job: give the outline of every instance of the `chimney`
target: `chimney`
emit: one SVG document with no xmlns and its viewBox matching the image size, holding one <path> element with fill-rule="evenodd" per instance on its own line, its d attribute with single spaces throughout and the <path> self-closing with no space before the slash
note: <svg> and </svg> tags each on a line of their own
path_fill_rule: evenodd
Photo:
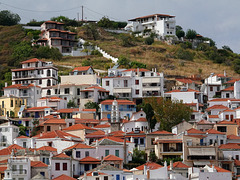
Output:
<svg viewBox="0 0 240 180">
<path fill-rule="evenodd" d="M 5 83 L 5 87 L 9 86 L 8 85 L 6 81 Z"/>
<path fill-rule="evenodd" d="M 164 167 L 167 167 L 167 162 L 165 160 L 164 165 Z"/>
<path fill-rule="evenodd" d="M 147 175 L 147 167 L 148 166 L 144 165 L 144 173 L 143 171 L 144 175 Z"/>
</svg>

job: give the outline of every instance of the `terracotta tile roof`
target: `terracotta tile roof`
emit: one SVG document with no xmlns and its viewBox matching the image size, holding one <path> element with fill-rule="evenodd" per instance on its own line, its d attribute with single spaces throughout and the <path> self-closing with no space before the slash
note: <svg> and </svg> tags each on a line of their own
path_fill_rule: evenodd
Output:
<svg viewBox="0 0 240 180">
<path fill-rule="evenodd" d="M 187 84 L 185 83 L 188 83 L 190 84 L 194 82 L 190 79 L 185 79 L 187 78 L 180 79 L 176 78 L 176 82 L 177 81 Z"/>
<path fill-rule="evenodd" d="M 220 91 L 234 91 L 234 86 L 233 86 L 226 88 Z"/>
<path fill-rule="evenodd" d="M 104 137 L 106 135 L 104 131 L 99 130 L 91 133 L 87 133 L 89 134 L 85 135 L 86 138 L 95 137 Z"/>
<path fill-rule="evenodd" d="M 12 144 L 14 145 L 11 145 L 6 148 L 0 150 L 0 155 L 4 156 L 5 155 L 10 155 L 12 152 L 12 150 L 17 150 L 26 149 L 16 144 Z"/>
<path fill-rule="evenodd" d="M 122 161 L 124 160 L 116 156 L 112 155 L 109 155 L 103 158 L 104 161 Z"/>
<path fill-rule="evenodd" d="M 0 164 L 7 164 L 8 163 L 8 159 L 4 159 L 6 160 L 2 160 L 1 159 Z"/>
<path fill-rule="evenodd" d="M 45 119 L 59 118 L 61 117 L 58 115 L 48 115 L 43 117 Z"/>
<path fill-rule="evenodd" d="M 122 139 L 115 137 L 111 136 L 107 136 L 105 137 L 100 139 L 99 141 L 104 140 L 102 139 L 107 139 L 117 142 L 124 143 L 124 139 Z M 126 140 L 127 143 L 132 143 L 130 141 Z"/>
<path fill-rule="evenodd" d="M 153 170 L 158 169 L 164 167 L 156 163 L 152 162 L 148 162 L 140 166 L 136 167 L 136 169 L 140 170 L 144 170 L 144 166 L 146 165 L 149 170 Z"/>
<path fill-rule="evenodd" d="M 3 87 L 3 89 L 8 89 L 12 88 L 21 89 L 28 89 L 32 87 L 34 87 L 34 85 L 35 84 L 29 84 L 25 85 L 21 84 L 13 84 L 15 85 L 6 86 L 8 87 Z M 35 87 L 42 88 L 39 86 L 35 86 Z"/>
<path fill-rule="evenodd" d="M 49 166 L 41 161 L 31 161 L 31 167 L 47 167 Z"/>
<path fill-rule="evenodd" d="M 229 109 L 225 109 L 227 110 L 223 110 L 223 112 L 235 112 L 235 110 Z"/>
<path fill-rule="evenodd" d="M 38 61 L 45 62 L 45 61 L 40 60 L 36 58 L 32 58 L 34 59 L 25 60 L 27 61 L 22 61 L 21 64 L 29 63 L 40 62 Z"/>
<path fill-rule="evenodd" d="M 50 146 L 43 146 L 41 147 L 35 150 L 49 151 L 54 152 L 58 151 L 57 150 L 57 149 Z"/>
<path fill-rule="evenodd" d="M 114 131 L 110 133 L 109 134 L 109 135 L 120 134 L 124 134 L 126 133 L 121 130 L 117 131 Z"/>
<path fill-rule="evenodd" d="M 56 138 L 63 138 L 65 139 L 69 137 L 78 138 L 80 137 L 64 132 L 59 130 L 57 130 L 47 133 L 45 133 L 37 139 L 41 139 Z"/>
<path fill-rule="evenodd" d="M 136 104 L 132 101 L 128 100 L 117 100 L 117 103 L 121 105 L 134 105 Z M 112 105 L 112 102 L 115 100 L 105 100 L 101 102 L 101 104 L 105 104 Z"/>
<path fill-rule="evenodd" d="M 230 135 L 229 136 L 228 134 L 227 139 L 233 139 L 231 140 L 237 139 L 235 140 L 240 140 L 240 137 L 233 134 Z"/>
<path fill-rule="evenodd" d="M 27 109 L 28 113 L 30 111 L 43 111 L 47 108 L 48 108 L 52 109 L 50 107 L 46 106 L 42 107 L 35 107 L 29 108 Z"/>
<path fill-rule="evenodd" d="M 235 166 L 240 166 L 240 161 L 235 159 L 234 158 L 234 162 Z"/>
<path fill-rule="evenodd" d="M 86 71 L 90 68 L 92 67 L 90 66 L 84 66 L 82 67 L 78 67 L 74 68 L 72 72 L 77 71 Z"/>
<path fill-rule="evenodd" d="M 79 159 L 80 164 L 101 164 L 101 160 L 100 160 L 89 156 L 84 158 L 80 160 Z"/>
<path fill-rule="evenodd" d="M 169 93 L 182 92 L 200 92 L 198 90 L 188 89 L 187 90 L 187 91 L 176 90 L 168 91 L 170 92 L 166 92 L 164 93 Z"/>
<path fill-rule="evenodd" d="M 202 125 L 200 124 L 205 125 L 203 124 L 213 125 L 215 123 L 212 123 L 206 120 L 201 120 L 196 124 L 198 124 Z"/>
<path fill-rule="evenodd" d="M 234 101 L 240 101 L 240 99 L 224 98 L 214 98 L 214 99 L 207 101 L 209 102 L 222 101 L 229 101 L 227 100 Z"/>
<path fill-rule="evenodd" d="M 0 172 L 3 173 L 4 173 L 4 172 L 7 168 L 7 166 L 1 166 L 0 168 Z"/>
<path fill-rule="evenodd" d="M 91 111 L 89 112 L 93 111 L 96 112 L 96 109 L 84 109 L 80 110 L 85 112 L 86 110 L 86 112 Z"/>
<path fill-rule="evenodd" d="M 83 124 L 77 124 L 70 126 L 67 128 L 66 128 L 62 130 L 67 131 L 82 130 L 86 129 L 90 130 L 94 130 L 94 129 Z"/>
<path fill-rule="evenodd" d="M 240 145 L 237 143 L 230 143 L 226 144 L 223 144 L 219 146 L 219 149 L 235 149 L 240 150 Z"/>
<path fill-rule="evenodd" d="M 214 129 L 210 129 L 206 131 L 206 134 L 224 134 L 222 135 L 226 134 L 226 133 L 218 131 Z"/>
<path fill-rule="evenodd" d="M 51 119 L 49 119 L 43 122 L 41 125 L 54 124 L 62 125 L 66 125 L 65 119 L 61 119 L 53 118 Z"/>
<path fill-rule="evenodd" d="M 202 135 L 183 135 L 186 136 L 197 138 L 201 138 L 200 139 L 207 137 L 208 136 Z"/>
<path fill-rule="evenodd" d="M 79 143 L 76 144 L 65 149 L 63 150 L 76 149 L 94 149 L 96 148 L 88 145 L 87 145 Z"/>
<path fill-rule="evenodd" d="M 102 119 L 99 120 L 101 121 L 108 121 L 110 119 L 106 118 L 102 118 Z"/>
<path fill-rule="evenodd" d="M 110 124 L 108 123 L 104 123 L 106 124 L 102 124 L 95 126 L 93 127 L 95 128 L 110 128 Z"/>
<path fill-rule="evenodd" d="M 57 158 L 69 158 L 71 157 L 63 153 L 59 153 L 61 154 L 58 154 L 52 157 Z"/>
<path fill-rule="evenodd" d="M 214 105 L 212 106 L 207 108 L 206 110 L 209 111 L 213 109 L 220 109 L 220 110 L 224 109 L 228 109 L 228 107 L 221 105 Z"/>
<path fill-rule="evenodd" d="M 53 179 L 54 180 L 76 180 L 76 179 L 71 177 L 64 174 L 61 175 Z"/>
<path fill-rule="evenodd" d="M 240 80 L 240 79 L 232 79 L 228 81 L 224 84 L 234 84 L 235 82 Z"/>
<path fill-rule="evenodd" d="M 214 168 L 215 168 L 217 172 L 226 172 L 233 173 L 231 171 L 218 167 L 219 166 L 214 166 Z"/>
<path fill-rule="evenodd" d="M 134 121 L 136 122 L 147 122 L 147 119 L 145 118 L 140 118 L 136 120 Z M 131 122 L 131 121 L 130 120 L 130 122 Z"/>
<path fill-rule="evenodd" d="M 229 125 L 237 125 L 237 124 L 231 121 L 227 121 L 226 120 L 218 122 L 215 124 L 219 125 L 217 124 L 222 125 L 220 124 Z"/>
<path fill-rule="evenodd" d="M 79 108 L 71 108 L 67 109 L 61 109 L 56 112 L 63 113 L 69 113 L 78 112 L 79 110 Z"/>
<path fill-rule="evenodd" d="M 29 138 L 29 137 L 22 135 L 16 138 L 21 139 Z"/>
<path fill-rule="evenodd" d="M 136 72 L 139 70 L 139 72 L 146 72 L 150 71 L 150 70 L 142 68 L 138 68 L 140 69 L 128 69 L 121 72 L 127 72 L 131 71 Z"/>
<path fill-rule="evenodd" d="M 186 133 L 191 134 L 205 134 L 205 133 L 199 130 L 192 128 L 186 131 L 188 132 Z"/>
<path fill-rule="evenodd" d="M 173 133 L 163 130 L 158 130 L 160 131 L 155 131 L 148 134 L 151 134 L 164 135 L 175 135 Z"/>
<path fill-rule="evenodd" d="M 209 118 L 219 118 L 219 116 L 217 115 L 208 115 Z"/>
<path fill-rule="evenodd" d="M 174 162 L 173 165 L 173 169 L 178 168 L 188 169 L 190 166 L 188 166 L 180 161 L 176 162 Z M 168 167 L 169 170 L 170 166 L 170 164 Z"/>
</svg>

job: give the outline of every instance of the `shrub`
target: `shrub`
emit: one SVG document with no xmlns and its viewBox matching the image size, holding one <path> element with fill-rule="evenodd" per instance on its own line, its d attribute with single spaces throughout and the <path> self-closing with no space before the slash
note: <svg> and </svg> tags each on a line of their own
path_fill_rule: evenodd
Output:
<svg viewBox="0 0 240 180">
<path fill-rule="evenodd" d="M 185 50 L 181 48 L 179 48 L 175 54 L 175 58 L 179 59 L 188 60 L 192 61 L 194 58 L 194 54 L 189 51 L 190 50 Z"/>
<path fill-rule="evenodd" d="M 150 45 L 154 43 L 154 38 L 150 37 L 146 37 L 148 38 L 145 38 L 144 42 L 146 43 L 144 44 Z"/>
<path fill-rule="evenodd" d="M 97 50 L 93 50 L 91 53 L 91 55 L 103 56 L 102 55 L 98 50 Z"/>
</svg>

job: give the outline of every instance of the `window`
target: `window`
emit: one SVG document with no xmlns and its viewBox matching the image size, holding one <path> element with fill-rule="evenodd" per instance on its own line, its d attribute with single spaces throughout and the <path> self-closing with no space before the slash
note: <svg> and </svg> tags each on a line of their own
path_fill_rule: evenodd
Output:
<svg viewBox="0 0 240 180">
<path fill-rule="evenodd" d="M 213 144 L 213 140 L 211 138 L 210 141 L 210 145 Z"/>
<path fill-rule="evenodd" d="M 40 172 L 41 175 L 45 177 L 45 172 Z"/>
<path fill-rule="evenodd" d="M 140 138 L 140 144 L 144 144 L 144 138 Z"/>
<path fill-rule="evenodd" d="M 55 94 L 58 94 L 58 89 L 55 89 Z"/>
<path fill-rule="evenodd" d="M 2 101 L 2 108 L 4 108 L 4 101 Z"/>
<path fill-rule="evenodd" d="M 47 131 L 51 131 L 51 126 L 47 126 Z"/>
<path fill-rule="evenodd" d="M 213 91 L 213 87 L 210 87 L 210 91 Z"/>
<path fill-rule="evenodd" d="M 28 63 L 28 68 L 30 65 L 30 63 Z"/>
<path fill-rule="evenodd" d="M 11 100 L 11 107 L 13 107 L 13 100 Z"/>
<path fill-rule="evenodd" d="M 60 163 L 55 163 L 55 170 L 58 171 L 60 170 Z"/>
<path fill-rule="evenodd" d="M 195 119 L 195 115 L 192 114 L 191 117 L 191 119 Z"/>
<path fill-rule="evenodd" d="M 151 138 L 151 145 L 154 145 L 155 138 Z"/>
<path fill-rule="evenodd" d="M 89 151 L 86 151 L 85 153 L 85 157 L 88 157 L 89 155 Z"/>
<path fill-rule="evenodd" d="M 81 152 L 80 151 L 76 151 L 76 158 L 81 158 Z"/>
<path fill-rule="evenodd" d="M 124 87 L 128 87 L 128 80 L 124 80 Z"/>
<path fill-rule="evenodd" d="M 39 85 L 42 84 L 42 79 L 39 79 Z"/>
<path fill-rule="evenodd" d="M 80 95 L 80 88 L 77 88 L 77 95 Z"/>
<path fill-rule="evenodd" d="M 139 91 L 140 90 L 136 89 L 135 94 L 138 95 L 139 95 Z"/>
<path fill-rule="evenodd" d="M 49 70 L 47 70 L 47 76 L 51 76 L 51 71 Z"/>
<path fill-rule="evenodd" d="M 52 147 L 52 142 L 48 142 L 48 146 Z"/>
<path fill-rule="evenodd" d="M 77 101 L 77 105 L 80 105 L 80 98 L 78 98 Z"/>
<path fill-rule="evenodd" d="M 26 142 L 23 142 L 23 148 L 26 148 Z"/>
<path fill-rule="evenodd" d="M 239 155 L 236 155 L 236 160 L 239 160 Z"/>
<path fill-rule="evenodd" d="M 106 81 L 106 86 L 109 86 L 109 81 Z"/>
<path fill-rule="evenodd" d="M 226 98 L 229 98 L 229 93 L 226 93 Z"/>
<path fill-rule="evenodd" d="M 109 150 L 105 150 L 105 156 L 108 156 L 109 154 Z"/>
<path fill-rule="evenodd" d="M 104 180 L 108 180 L 108 176 L 104 176 Z"/>
<path fill-rule="evenodd" d="M 65 88 L 64 90 L 65 94 L 69 94 L 69 88 Z"/>
<path fill-rule="evenodd" d="M 115 156 L 119 157 L 119 150 L 115 150 Z"/>
<path fill-rule="evenodd" d="M 48 79 L 47 82 L 47 86 L 51 86 L 51 80 Z"/>
<path fill-rule="evenodd" d="M 220 144 L 224 144 L 224 140 L 220 140 Z"/>
<path fill-rule="evenodd" d="M 139 80 L 135 80 L 135 85 L 139 85 Z"/>
<path fill-rule="evenodd" d="M 225 126 L 220 126 L 216 128 L 218 129 L 217 130 L 221 132 L 227 132 L 227 127 Z"/>
<path fill-rule="evenodd" d="M 229 115 L 225 115 L 225 119 L 228 120 L 229 120 Z"/>
<path fill-rule="evenodd" d="M 63 163 L 63 170 L 67 171 L 67 163 Z"/>
</svg>

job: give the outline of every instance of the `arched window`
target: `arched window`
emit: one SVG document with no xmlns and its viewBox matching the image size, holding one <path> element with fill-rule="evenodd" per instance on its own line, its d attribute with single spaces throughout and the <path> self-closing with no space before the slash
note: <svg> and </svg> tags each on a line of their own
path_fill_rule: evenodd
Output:
<svg viewBox="0 0 240 180">
<path fill-rule="evenodd" d="M 51 80 L 48 79 L 47 82 L 47 86 L 51 86 Z"/>
<path fill-rule="evenodd" d="M 51 90 L 47 90 L 47 95 L 51 95 Z"/>
<path fill-rule="evenodd" d="M 49 70 L 47 70 L 47 76 L 51 76 L 51 71 Z"/>
</svg>

